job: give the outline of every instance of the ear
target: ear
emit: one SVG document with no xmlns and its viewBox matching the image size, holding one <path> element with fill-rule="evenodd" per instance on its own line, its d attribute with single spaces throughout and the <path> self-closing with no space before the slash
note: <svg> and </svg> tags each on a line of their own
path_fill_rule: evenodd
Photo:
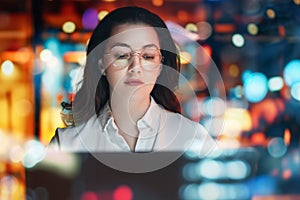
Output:
<svg viewBox="0 0 300 200">
<path fill-rule="evenodd" d="M 159 74 L 160 74 L 163 68 L 163 64 L 161 62 L 159 69 Z"/>
<path fill-rule="evenodd" d="M 103 63 L 103 61 L 104 60 L 100 59 L 98 61 L 98 67 L 101 72 L 101 74 L 105 76 L 106 75 L 105 71 L 105 67 Z"/>
</svg>

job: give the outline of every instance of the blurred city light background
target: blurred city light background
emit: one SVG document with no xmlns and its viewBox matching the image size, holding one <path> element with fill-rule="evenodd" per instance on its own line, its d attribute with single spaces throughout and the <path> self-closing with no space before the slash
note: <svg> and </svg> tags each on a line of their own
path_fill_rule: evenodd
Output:
<svg viewBox="0 0 300 200">
<path fill-rule="evenodd" d="M 160 15 L 167 24 L 181 52 L 182 63 L 182 73 L 196 94 L 196 99 L 190 101 L 188 91 L 182 90 L 178 95 L 181 102 L 183 114 L 207 127 L 210 133 L 218 142 L 222 149 L 206 158 L 200 158 L 191 150 L 184 155 L 184 162 L 176 175 L 180 183 L 177 190 L 173 192 L 178 199 L 274 199 L 284 198 L 300 199 L 300 155 L 299 151 L 300 129 L 300 0 L 125 0 L 2 0 L 0 7 L 0 110 L 0 199 L 26 199 L 37 199 L 39 195 L 46 199 L 48 195 L 46 188 L 40 187 L 27 189 L 25 170 L 33 168 L 40 163 L 45 171 L 51 171 L 59 177 L 69 179 L 79 173 L 80 162 L 75 155 L 47 156 L 44 149 L 57 128 L 65 126 L 60 115 L 62 101 L 71 102 L 77 89 L 76 81 L 81 75 L 84 67 L 86 45 L 93 29 L 102 18 L 113 9 L 128 5 L 142 6 Z M 133 199 L 140 193 L 132 185 L 120 184 L 82 192 L 80 199 Z M 212 60 L 221 75 L 225 90 L 213 79 Z M 211 92 L 208 87 L 216 89 Z"/>
</svg>

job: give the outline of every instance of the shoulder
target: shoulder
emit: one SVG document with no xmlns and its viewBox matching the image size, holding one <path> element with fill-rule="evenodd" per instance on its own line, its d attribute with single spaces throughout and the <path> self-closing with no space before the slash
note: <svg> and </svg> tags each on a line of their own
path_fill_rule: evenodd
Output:
<svg viewBox="0 0 300 200">
<path fill-rule="evenodd" d="M 74 142 L 78 136 L 78 132 L 75 127 L 71 126 L 73 127 L 59 128 L 58 127 L 55 131 L 55 135 L 52 138 L 48 146 L 49 146 L 50 149 L 61 151 L 62 150 L 67 150 L 69 145 L 70 148 L 72 146 L 72 142 Z"/>
<path fill-rule="evenodd" d="M 59 139 L 60 141 L 71 140 L 77 137 L 78 133 L 78 128 L 80 127 L 75 126 L 71 126 L 69 127 L 61 128 L 57 128 L 56 131 L 56 135 Z"/>
<path fill-rule="evenodd" d="M 96 123 L 97 119 L 95 115 L 88 120 L 88 121 L 83 123 L 76 126 L 71 126 L 63 128 L 57 128 L 53 137 L 50 142 L 49 147 L 56 150 L 61 150 L 65 151 L 74 150 L 79 150 L 83 149 L 82 141 L 83 137 L 84 139 L 86 134 L 90 132 L 89 130 L 94 129 L 95 125 L 99 126 L 99 123 Z"/>
<path fill-rule="evenodd" d="M 168 148 L 175 149 L 192 149 L 196 148 L 199 153 L 199 156 L 205 156 L 215 148 L 217 144 L 215 140 L 211 137 L 207 130 L 201 124 L 190 119 L 179 113 L 175 113 L 164 110 L 164 116 L 163 125 L 164 133 L 167 139 L 167 141 L 171 141 Z"/>
<path fill-rule="evenodd" d="M 195 131 L 195 130 L 199 131 L 206 132 L 206 129 L 199 123 L 194 121 L 179 113 L 176 113 L 165 110 L 165 117 L 166 121 L 168 124 L 172 124 L 178 126 L 180 126 L 180 130 L 181 129 L 187 130 L 185 131 L 191 130 Z"/>
</svg>

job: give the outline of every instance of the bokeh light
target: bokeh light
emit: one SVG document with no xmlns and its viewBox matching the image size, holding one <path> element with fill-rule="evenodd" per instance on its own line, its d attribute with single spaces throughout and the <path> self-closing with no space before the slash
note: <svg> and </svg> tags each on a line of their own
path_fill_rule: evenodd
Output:
<svg viewBox="0 0 300 200">
<path fill-rule="evenodd" d="M 253 72 L 250 70 L 245 70 L 242 72 L 242 76 L 241 77 L 243 82 L 245 82 L 247 80 L 248 76 L 250 76 Z"/>
<path fill-rule="evenodd" d="M 184 180 L 191 181 L 197 181 L 202 180 L 201 175 L 199 169 L 199 164 L 197 163 L 188 163 L 184 165 L 182 172 L 183 176 L 186 179 Z"/>
<path fill-rule="evenodd" d="M 164 0 L 152 0 L 152 4 L 157 7 L 161 7 L 164 3 Z"/>
<path fill-rule="evenodd" d="M 286 152 L 287 151 L 287 147 L 283 139 L 284 138 L 279 137 L 275 137 L 273 138 L 269 141 L 267 149 L 269 154 L 273 157 L 276 158 L 282 157 Z"/>
<path fill-rule="evenodd" d="M 267 17 L 271 18 L 269 19 L 274 19 L 276 16 L 276 14 L 274 10 L 270 8 L 266 10 L 266 13 Z"/>
<path fill-rule="evenodd" d="M 23 166 L 27 168 L 31 168 L 44 159 L 45 155 L 45 147 L 38 141 L 34 140 L 30 140 L 26 142 L 25 147 L 25 152 L 24 156 L 22 160 Z"/>
<path fill-rule="evenodd" d="M 291 178 L 292 176 L 292 171 L 289 169 L 285 169 L 282 173 L 282 178 L 286 180 Z"/>
<path fill-rule="evenodd" d="M 271 77 L 268 82 L 268 86 L 269 90 L 273 92 L 278 91 L 279 91 L 283 88 L 284 84 L 284 80 L 281 78 L 283 77 L 277 76 L 273 77 Z"/>
<path fill-rule="evenodd" d="M 240 71 L 239 72 L 239 67 L 237 65 L 233 64 L 229 66 L 229 75 L 233 77 L 237 77 L 238 76 Z"/>
<path fill-rule="evenodd" d="M 8 76 L 12 74 L 14 71 L 14 66 L 13 62 L 10 61 L 10 60 L 6 60 L 2 63 L 1 68 L 3 74 Z"/>
<path fill-rule="evenodd" d="M 230 137 L 238 137 L 243 131 L 247 131 L 251 129 L 252 125 L 252 121 L 248 110 L 243 108 L 237 108 L 229 107 L 226 111 L 224 117 L 224 123 L 223 132 L 222 134 L 227 136 Z"/>
<path fill-rule="evenodd" d="M 205 56 L 209 57 L 209 59 L 212 55 L 212 49 L 210 45 L 203 45 L 202 47 L 204 51 L 206 54 Z M 209 61 L 204 62 L 206 63 Z M 208 58 L 206 59 L 209 60 Z"/>
<path fill-rule="evenodd" d="M 203 102 L 204 113 L 207 115 L 212 116 L 220 116 L 224 114 L 226 109 L 226 105 L 224 101 L 221 98 L 217 97 L 212 97 L 210 98 L 206 98 Z"/>
<path fill-rule="evenodd" d="M 70 21 L 65 22 L 62 26 L 62 28 L 63 32 L 68 33 L 72 33 L 76 30 L 76 26 L 74 22 Z"/>
<path fill-rule="evenodd" d="M 241 47 L 244 46 L 245 42 L 245 41 L 244 37 L 240 34 L 234 34 L 232 37 L 232 41 L 233 45 L 237 47 Z"/>
<path fill-rule="evenodd" d="M 202 21 L 203 22 L 199 22 L 197 23 L 199 39 L 201 40 L 205 40 L 209 38 L 211 36 L 212 32 L 212 27 L 208 22 Z"/>
<path fill-rule="evenodd" d="M 105 10 L 103 10 L 99 12 L 98 15 L 98 20 L 101 21 L 109 12 Z"/>
<path fill-rule="evenodd" d="M 199 188 L 198 192 L 199 196 L 198 199 L 249 199 L 250 197 L 250 192 L 246 185 L 239 183 L 227 184 L 208 182 L 209 183 L 204 183 L 199 186 Z"/>
<path fill-rule="evenodd" d="M 128 186 L 126 185 L 122 185 L 118 187 L 114 190 L 113 195 L 113 200 L 132 200 L 133 198 L 133 192 L 131 188 Z"/>
<path fill-rule="evenodd" d="M 199 186 L 198 191 L 198 195 L 199 195 L 198 199 L 219 199 L 221 196 L 220 192 L 220 188 L 218 184 L 217 183 L 209 182 L 208 183 L 204 183 Z"/>
<path fill-rule="evenodd" d="M 247 26 L 247 30 L 249 33 L 249 34 L 253 35 L 257 35 L 259 30 L 257 25 L 253 23 L 249 23 Z"/>
<path fill-rule="evenodd" d="M 188 20 L 189 16 L 189 13 L 184 10 L 179 10 L 177 13 L 177 17 L 179 20 L 184 22 Z"/>
<path fill-rule="evenodd" d="M 294 83 L 299 82 L 300 82 L 300 60 L 296 59 L 297 60 L 291 60 L 285 67 L 283 72 L 283 76 L 285 81 L 288 86 L 292 86 Z"/>
<path fill-rule="evenodd" d="M 261 73 L 257 72 L 255 72 L 248 76 L 247 77 L 244 82 L 244 94 L 246 99 L 250 102 L 259 102 L 265 98 L 267 94 L 268 90 L 267 79 L 265 75 Z"/>
<path fill-rule="evenodd" d="M 294 4 L 299 5 L 300 5 L 300 0 L 293 0 Z"/>
<path fill-rule="evenodd" d="M 48 49 L 43 49 L 40 53 L 40 58 L 43 62 L 47 62 L 51 60 L 53 57 L 53 56 L 52 52 Z"/>
<path fill-rule="evenodd" d="M 291 88 L 291 95 L 295 100 L 300 101 L 300 82 L 293 84 Z"/>
<path fill-rule="evenodd" d="M 95 192 L 89 191 L 85 191 L 87 192 L 84 192 L 81 196 L 80 200 L 99 200 L 98 196 Z"/>
<path fill-rule="evenodd" d="M 213 180 L 218 179 L 224 176 L 225 171 L 224 170 L 223 163 L 219 161 L 215 160 L 204 160 L 200 163 L 199 168 L 199 172 L 201 175 L 203 177 L 207 179 L 211 179 Z"/>
<path fill-rule="evenodd" d="M 182 198 L 183 199 L 199 199 L 198 188 L 200 187 L 196 184 L 189 184 L 182 186 L 179 191 L 180 195 Z"/>
<path fill-rule="evenodd" d="M 198 32 L 198 29 L 196 24 L 192 23 L 188 23 L 187 25 L 186 23 L 185 29 L 192 32 Z"/>
<path fill-rule="evenodd" d="M 11 175 L 6 175 L 0 179 L 0 193 L 2 198 L 3 196 L 3 199 L 13 199 L 8 197 L 12 195 L 15 191 L 17 191 L 20 186 L 20 185 L 16 177 Z"/>
<path fill-rule="evenodd" d="M 235 97 L 237 98 L 241 98 L 243 94 L 243 87 L 241 85 L 237 85 L 236 88 L 235 86 L 233 92 Z"/>
<path fill-rule="evenodd" d="M 247 177 L 250 173 L 251 169 L 248 163 L 245 162 L 240 160 L 237 160 L 233 161 L 228 161 L 226 164 L 226 173 L 228 178 L 236 180 L 239 180 L 247 178 Z"/>
<path fill-rule="evenodd" d="M 97 26 L 98 22 L 98 12 L 97 10 L 93 8 L 88 8 L 90 9 L 86 9 L 83 14 L 82 19 L 82 24 L 85 29 L 90 30 L 94 29 Z"/>
<path fill-rule="evenodd" d="M 179 53 L 181 64 L 187 64 L 191 62 L 192 58 L 191 54 L 189 52 L 185 51 L 180 51 Z"/>
</svg>

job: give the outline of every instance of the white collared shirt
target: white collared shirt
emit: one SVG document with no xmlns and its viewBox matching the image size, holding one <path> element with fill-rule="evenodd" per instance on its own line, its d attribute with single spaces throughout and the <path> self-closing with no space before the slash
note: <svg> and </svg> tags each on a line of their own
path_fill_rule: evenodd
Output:
<svg viewBox="0 0 300 200">
<path fill-rule="evenodd" d="M 215 141 L 210 137 L 205 128 L 198 123 L 192 121 L 178 113 L 169 112 L 156 103 L 152 97 L 150 105 L 144 116 L 137 122 L 137 126 L 139 133 L 134 152 L 169 151 L 186 151 L 195 141 L 198 144 L 200 153 L 204 155 L 211 151 L 216 145 Z M 74 127 L 58 128 L 55 135 L 52 139 L 49 146 L 51 148 L 62 151 L 81 152 L 130 152 L 130 149 L 124 138 L 118 133 L 118 128 L 115 123 L 108 104 L 107 104 L 100 113 L 99 117 L 93 116 L 86 122 Z"/>
</svg>

